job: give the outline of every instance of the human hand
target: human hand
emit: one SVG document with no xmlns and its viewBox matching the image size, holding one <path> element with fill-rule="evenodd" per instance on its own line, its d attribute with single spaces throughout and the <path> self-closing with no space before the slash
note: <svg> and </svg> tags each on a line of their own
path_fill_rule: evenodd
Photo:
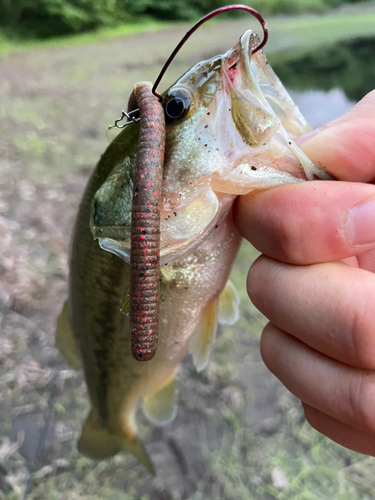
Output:
<svg viewBox="0 0 375 500">
<path fill-rule="evenodd" d="M 249 296 L 255 305 L 270 321 L 263 331 L 261 342 L 261 354 L 266 365 L 294 395 L 302 401 L 306 418 L 313 427 L 341 445 L 364 454 L 375 455 L 375 180 L 375 90 L 343 116 L 323 127 L 317 135 L 313 134 L 300 146 L 312 160 L 342 182 L 332 181 L 315 181 L 281 186 L 260 192 L 255 192 L 238 198 L 234 211 L 235 223 L 239 232 L 263 254 L 250 268 L 247 284 Z"/>
</svg>

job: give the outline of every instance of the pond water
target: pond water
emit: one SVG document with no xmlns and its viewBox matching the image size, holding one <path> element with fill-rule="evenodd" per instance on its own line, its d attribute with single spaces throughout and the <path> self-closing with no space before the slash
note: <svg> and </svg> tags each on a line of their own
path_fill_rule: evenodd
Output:
<svg viewBox="0 0 375 500">
<path fill-rule="evenodd" d="M 314 129 L 340 116 L 350 109 L 355 103 L 347 98 L 343 90 L 339 88 L 334 88 L 328 91 L 316 90 L 307 90 L 303 92 L 300 92 L 288 89 L 291 96 L 300 109 L 303 115 Z"/>
<path fill-rule="evenodd" d="M 319 126 L 342 115 L 366 94 L 375 88 L 375 38 L 368 39 L 358 39 L 337 44 L 312 51 L 300 58 L 286 63 L 284 62 L 279 64 L 270 57 L 270 62 L 283 83 L 287 88 L 304 116 L 314 128 Z"/>
</svg>

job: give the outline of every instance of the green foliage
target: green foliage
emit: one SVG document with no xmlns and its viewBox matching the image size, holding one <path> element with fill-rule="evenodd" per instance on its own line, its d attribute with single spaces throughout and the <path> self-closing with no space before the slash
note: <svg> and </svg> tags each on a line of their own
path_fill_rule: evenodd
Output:
<svg viewBox="0 0 375 500">
<path fill-rule="evenodd" d="M 93 30 L 105 26 L 111 26 L 125 22 L 137 22 L 144 18 L 154 18 L 160 20 L 185 20 L 192 21 L 212 10 L 227 4 L 229 0 L 82 0 L 0 0 L 0 25 L 8 36 L 14 36 L 26 38 L 44 38 Z M 244 4 L 254 7 L 263 14 L 294 14 L 304 12 L 315 12 L 319 13 L 345 2 L 353 3 L 358 0 L 244 0 Z M 235 13 L 231 15 L 243 15 L 243 13 Z"/>
<path fill-rule="evenodd" d="M 6 28 L 8 33 L 15 32 L 18 36 L 29 37 L 39 37 L 44 38 L 64 34 L 81 32 L 95 29 L 104 25 L 111 25 L 128 19 L 124 11 L 119 8 L 116 0 L 5 0 L 0 0 L 0 24 Z"/>
<path fill-rule="evenodd" d="M 135 2 L 132 0 L 123 0 L 123 5 L 125 10 L 135 17 L 144 16 L 144 15 L 153 17 L 159 19 L 191 20 L 199 16 L 200 10 L 198 4 L 195 0 L 191 1 L 179 0 L 172 1 L 168 0 L 160 0 L 157 2 L 154 0 L 139 0 Z"/>
</svg>

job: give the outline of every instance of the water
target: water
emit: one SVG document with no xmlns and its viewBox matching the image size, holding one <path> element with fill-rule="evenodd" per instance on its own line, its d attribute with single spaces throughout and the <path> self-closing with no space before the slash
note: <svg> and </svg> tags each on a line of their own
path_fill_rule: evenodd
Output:
<svg viewBox="0 0 375 500">
<path fill-rule="evenodd" d="M 339 43 L 312 51 L 300 58 L 278 64 L 270 60 L 275 71 L 289 91 L 302 113 L 314 129 L 340 116 L 350 109 L 353 105 L 368 93 L 375 88 L 375 38 L 359 39 Z"/>
<path fill-rule="evenodd" d="M 314 129 L 342 115 L 352 107 L 356 103 L 347 98 L 343 90 L 339 88 L 334 88 L 328 91 L 314 90 L 307 90 L 303 92 L 300 92 L 288 89 L 294 101 L 298 106 L 303 115 Z"/>
</svg>

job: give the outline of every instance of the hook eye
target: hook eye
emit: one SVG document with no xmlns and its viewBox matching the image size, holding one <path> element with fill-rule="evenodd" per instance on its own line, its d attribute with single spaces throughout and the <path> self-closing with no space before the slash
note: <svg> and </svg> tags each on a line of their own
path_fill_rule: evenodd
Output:
<svg viewBox="0 0 375 500">
<path fill-rule="evenodd" d="M 162 104 L 164 108 L 166 124 L 170 125 L 175 123 L 183 119 L 187 114 L 190 108 L 192 101 L 191 95 L 187 90 L 183 89 L 174 89 L 169 92 L 167 96 L 163 99 Z"/>
</svg>

